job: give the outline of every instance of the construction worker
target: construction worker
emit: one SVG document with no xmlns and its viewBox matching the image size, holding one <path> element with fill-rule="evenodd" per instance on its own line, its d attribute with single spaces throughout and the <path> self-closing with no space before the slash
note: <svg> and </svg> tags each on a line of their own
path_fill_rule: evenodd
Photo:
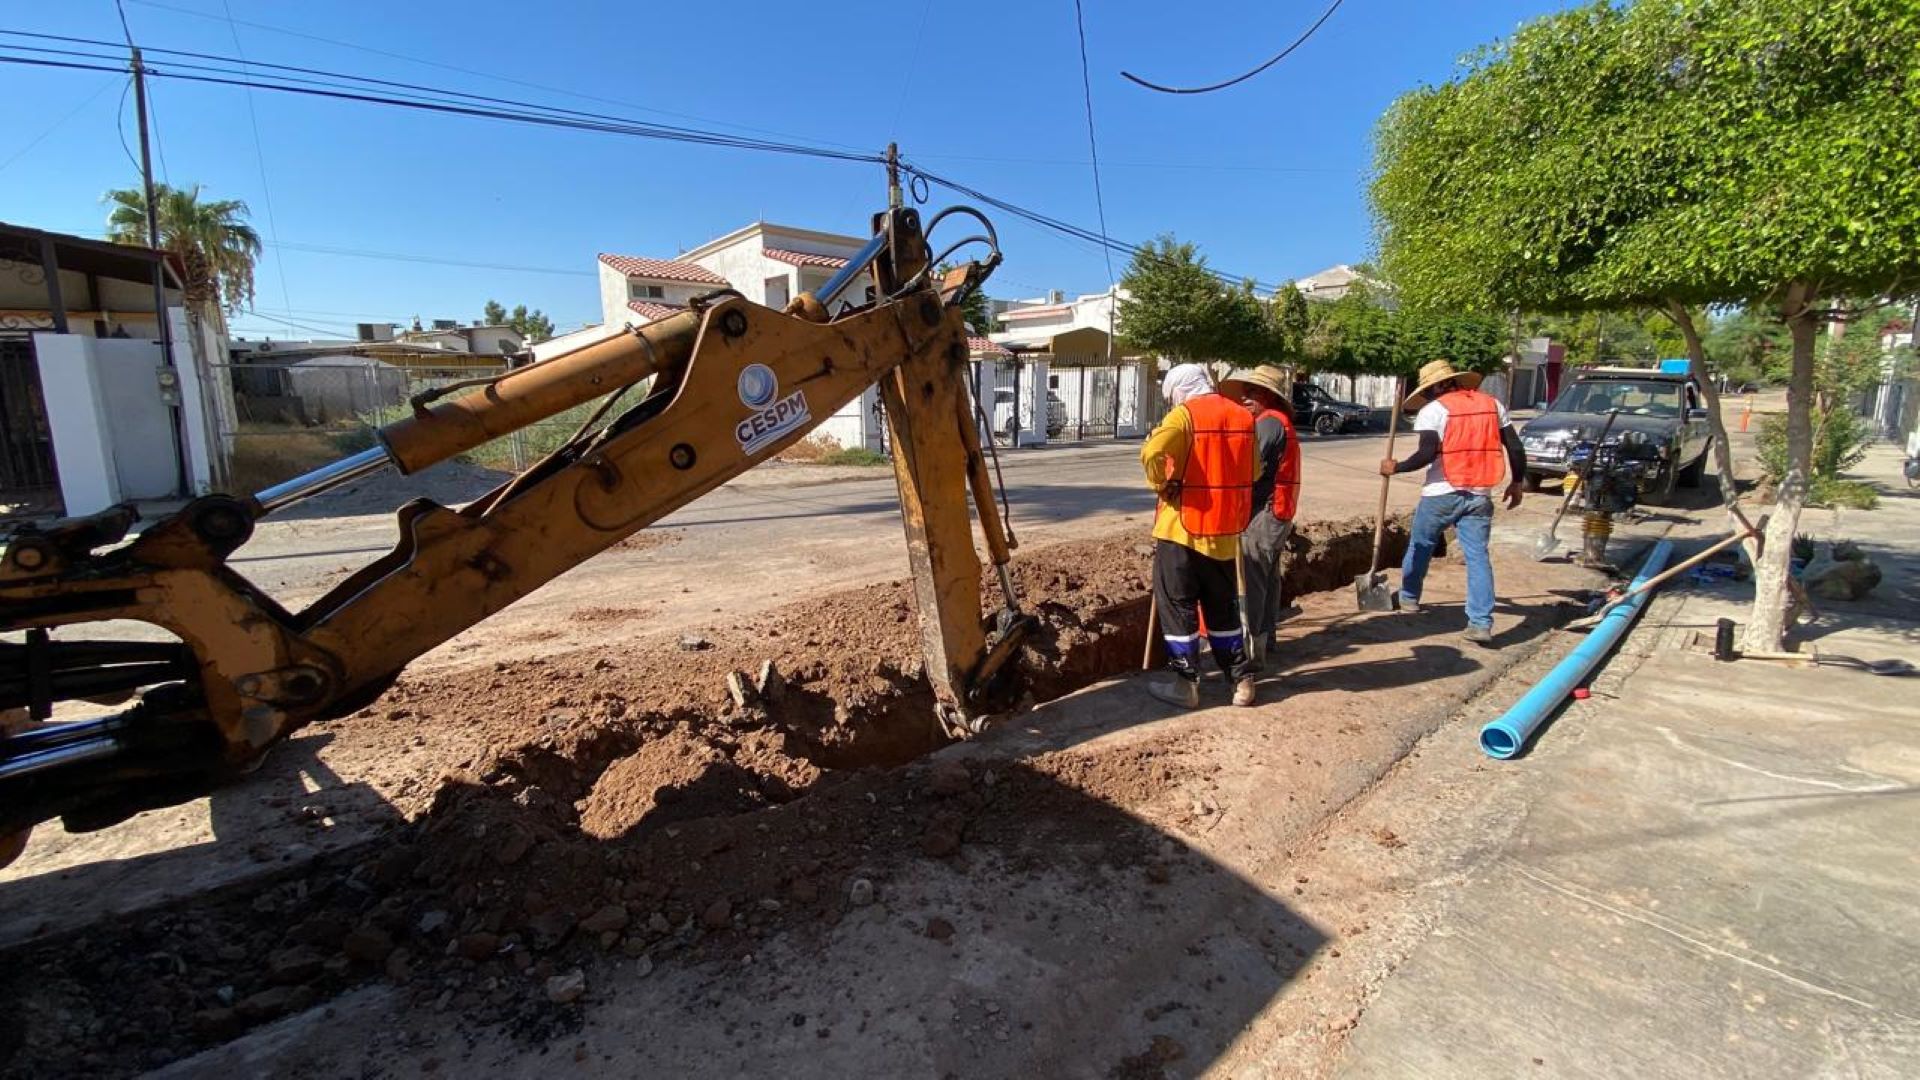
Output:
<svg viewBox="0 0 1920 1080">
<path fill-rule="evenodd" d="M 1521 504 L 1525 471 L 1524 451 L 1501 402 L 1476 389 L 1482 380 L 1478 373 L 1457 371 L 1443 358 L 1422 366 L 1413 392 L 1400 404 L 1403 411 L 1418 411 L 1413 426 L 1421 441 L 1415 453 L 1401 462 L 1388 457 L 1379 464 L 1383 476 L 1427 468 L 1426 480 L 1412 521 L 1410 541 L 1403 563 L 1399 598 L 1402 611 L 1417 611 L 1430 558 L 1445 528 L 1454 527 L 1467 566 L 1466 641 L 1493 646 L 1492 617 L 1496 593 L 1488 547 L 1493 513 L 1492 495 L 1505 473 L 1504 505 L 1513 510 Z"/>
<path fill-rule="evenodd" d="M 1254 666 L 1247 655 L 1236 570 L 1240 536 L 1251 518 L 1255 463 L 1253 418 L 1244 407 L 1217 392 L 1202 364 L 1176 364 L 1163 379 L 1162 394 L 1172 408 L 1144 444 L 1141 456 L 1148 484 L 1160 496 L 1153 531 L 1155 543 L 1153 574 L 1154 609 L 1167 653 L 1169 673 L 1149 680 L 1149 692 L 1158 699 L 1186 708 L 1198 706 L 1199 655 L 1204 638 L 1233 688 L 1233 703 L 1242 706 L 1254 704 Z"/>
<path fill-rule="evenodd" d="M 1258 475 L 1254 485 L 1252 519 L 1241 538 L 1241 557 L 1244 576 L 1248 649 L 1255 664 L 1262 666 L 1274 644 L 1281 598 L 1281 566 L 1283 549 L 1291 533 L 1299 500 L 1301 473 L 1300 445 L 1293 423 L 1293 403 L 1281 369 L 1264 365 L 1221 381 L 1219 392 L 1242 402 L 1254 418 Z"/>
</svg>

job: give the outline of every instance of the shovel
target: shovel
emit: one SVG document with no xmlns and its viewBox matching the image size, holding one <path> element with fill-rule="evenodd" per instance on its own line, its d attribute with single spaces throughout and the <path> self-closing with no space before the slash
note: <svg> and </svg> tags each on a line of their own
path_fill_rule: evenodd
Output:
<svg viewBox="0 0 1920 1080">
<path fill-rule="evenodd" d="M 1758 536 L 1767 518 L 1762 517 L 1760 525 L 1755 526 L 1753 531 L 1736 533 L 1715 543 L 1702 551 L 1676 564 L 1609 601 L 1595 612 L 1567 624 L 1566 629 L 1572 631 L 1590 630 L 1621 604 L 1638 595 L 1648 592 L 1684 572 L 1703 563 L 1721 551 L 1752 536 Z"/>
<path fill-rule="evenodd" d="M 1354 585 L 1358 610 L 1365 612 L 1380 612 L 1398 610 L 1398 595 L 1387 583 L 1385 574 L 1380 571 L 1384 537 L 1384 523 L 1391 481 L 1391 476 L 1382 476 L 1379 496 L 1370 568 L 1368 572 L 1355 578 Z M 1401 411 L 1401 402 L 1396 399 L 1391 407 L 1386 457 L 1392 458 L 1398 423 Z"/>
<path fill-rule="evenodd" d="M 1534 555 L 1535 561 L 1544 561 L 1557 552 L 1562 543 L 1557 539 L 1557 529 L 1568 510 L 1575 494 L 1589 481 L 1593 461 L 1590 457 L 1576 484 L 1566 490 L 1562 503 L 1546 534 L 1536 541 Z M 1596 453 L 1607 437 L 1618 413 L 1618 409 L 1609 411 L 1607 421 L 1594 444 Z"/>
</svg>

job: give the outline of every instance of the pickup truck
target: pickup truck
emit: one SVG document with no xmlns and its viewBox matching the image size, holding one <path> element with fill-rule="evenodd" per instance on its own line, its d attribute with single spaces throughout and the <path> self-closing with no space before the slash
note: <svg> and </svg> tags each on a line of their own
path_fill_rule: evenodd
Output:
<svg viewBox="0 0 1920 1080">
<path fill-rule="evenodd" d="M 1294 423 L 1297 429 L 1313 431 L 1317 434 L 1329 436 L 1352 430 L 1365 430 L 1374 411 L 1359 404 L 1337 400 L 1321 387 L 1307 382 L 1296 382 L 1293 387 Z"/>
<path fill-rule="evenodd" d="M 1660 466 L 1648 472 L 1642 483 L 1642 499 L 1659 506 L 1671 503 L 1676 486 L 1698 487 L 1706 469 L 1712 440 L 1706 410 L 1700 406 L 1699 390 L 1687 374 L 1635 368 L 1597 368 L 1581 371 L 1547 410 L 1525 424 L 1519 432 L 1526 457 L 1529 486 L 1565 475 L 1570 444 L 1598 437 L 1610 411 L 1618 411 L 1608 440 L 1630 431 L 1641 432 L 1659 448 Z"/>
</svg>

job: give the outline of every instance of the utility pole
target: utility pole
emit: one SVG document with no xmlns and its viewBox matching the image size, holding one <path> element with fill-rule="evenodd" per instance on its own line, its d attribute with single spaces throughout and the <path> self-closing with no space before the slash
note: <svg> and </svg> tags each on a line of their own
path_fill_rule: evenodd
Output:
<svg viewBox="0 0 1920 1080">
<path fill-rule="evenodd" d="M 152 171 L 144 65 L 140 50 L 130 44 L 131 68 L 133 78 L 148 247 L 157 254 L 153 276 L 154 310 L 163 363 L 163 399 L 170 397 L 171 424 L 176 463 L 176 482 L 181 497 L 191 497 L 194 493 L 183 434 L 184 411 L 181 399 L 183 391 L 176 362 L 165 288 L 165 262 L 161 247 L 157 215 L 156 194 Z"/>
<path fill-rule="evenodd" d="M 886 163 L 889 209 L 900 209 L 903 205 L 903 194 L 900 182 L 898 154 L 897 143 L 889 142 L 886 153 Z"/>
<path fill-rule="evenodd" d="M 152 173 L 148 117 L 142 53 L 137 47 L 130 47 L 140 153 L 140 160 L 149 248 L 159 251 L 160 247 L 154 184 Z"/>
</svg>

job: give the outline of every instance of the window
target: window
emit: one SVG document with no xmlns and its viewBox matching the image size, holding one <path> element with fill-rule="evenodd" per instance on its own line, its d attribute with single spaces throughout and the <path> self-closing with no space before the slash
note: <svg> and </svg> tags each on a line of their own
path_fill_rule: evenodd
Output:
<svg viewBox="0 0 1920 1080">
<path fill-rule="evenodd" d="M 663 300 L 665 295 L 664 287 L 659 285 L 634 283 L 630 282 L 630 298 L 637 300 Z"/>
<path fill-rule="evenodd" d="M 1049 390 L 1055 390 L 1059 389 L 1060 383 L 1060 375 L 1051 373 L 1049 375 Z"/>
<path fill-rule="evenodd" d="M 1679 386 L 1669 382 L 1622 380 L 1592 380 L 1575 383 L 1554 403 L 1551 412 L 1601 414 L 1617 409 L 1624 415 L 1643 415 L 1670 418 L 1678 416 L 1682 397 Z"/>
</svg>

